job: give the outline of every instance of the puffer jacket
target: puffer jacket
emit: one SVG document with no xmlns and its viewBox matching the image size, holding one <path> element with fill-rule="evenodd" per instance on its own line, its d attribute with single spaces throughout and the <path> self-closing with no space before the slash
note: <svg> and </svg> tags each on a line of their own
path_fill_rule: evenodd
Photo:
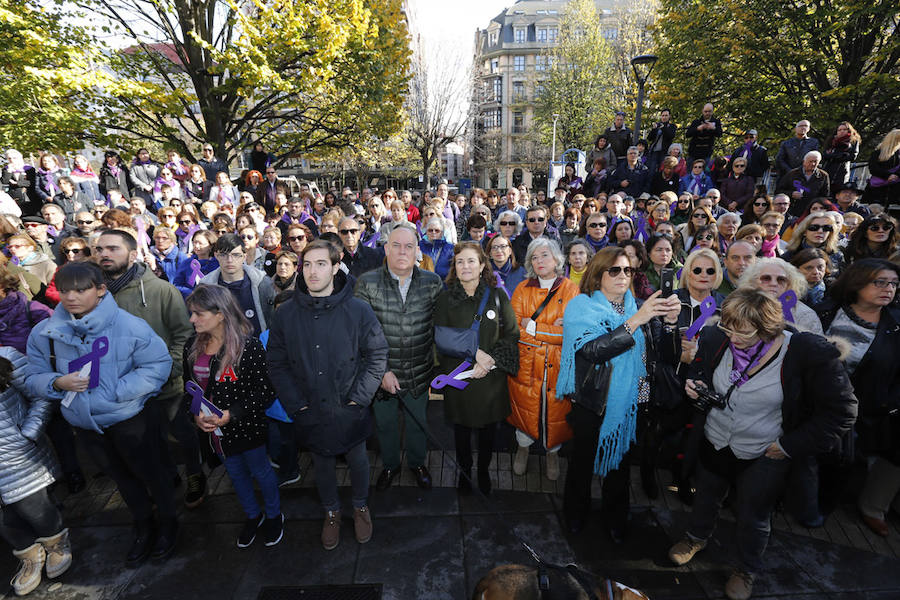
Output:
<svg viewBox="0 0 900 600">
<path fill-rule="evenodd" d="M 230 414 L 230 422 L 220 428 L 223 435 L 221 442 L 225 456 L 235 455 L 256 448 L 265 443 L 268 424 L 265 412 L 275 400 L 275 393 L 268 376 L 266 365 L 266 350 L 260 340 L 251 335 L 245 339 L 242 355 L 237 369 L 233 369 L 236 378 L 226 375 L 227 371 L 223 370 L 221 381 L 216 376 L 222 368 L 218 357 L 212 357 L 209 366 L 210 377 L 204 390 L 204 397 L 223 411 L 228 410 Z M 195 341 L 193 336 L 186 343 L 183 349 L 183 371 L 187 379 L 194 380 L 190 353 Z M 184 410 L 189 410 L 193 399 L 189 393 L 185 393 L 183 399 Z"/>
<path fill-rule="evenodd" d="M 27 340 L 31 330 L 36 324 L 50 317 L 52 313 L 51 309 L 37 301 L 29 301 L 23 292 L 16 291 L 7 293 L 6 297 L 0 300 L 0 346 L 10 346 L 23 353 L 26 351 Z"/>
<path fill-rule="evenodd" d="M 113 296 L 119 307 L 131 314 L 144 320 L 166 345 L 173 362 L 167 383 L 158 394 L 162 399 L 180 395 L 183 391 L 182 370 L 182 349 L 186 341 L 192 336 L 194 331 L 181 295 L 175 287 L 157 277 L 144 264 L 139 264 L 135 277 Z"/>
<path fill-rule="evenodd" d="M 269 373 L 281 403 L 294 421 L 300 442 L 317 454 L 331 456 L 342 454 L 371 436 L 372 413 L 369 407 L 387 368 L 388 346 L 382 327 L 371 307 L 365 302 L 353 296 L 351 278 L 340 271 L 335 275 L 333 293 L 326 297 L 311 297 L 302 277 L 298 277 L 297 288 L 290 301 L 279 307 L 273 318 L 268 345 Z"/>
<path fill-rule="evenodd" d="M 433 310 L 435 302 L 443 287 L 440 277 L 431 272 L 414 267 L 406 300 L 402 299 L 399 289 L 399 282 L 392 277 L 386 265 L 361 275 L 356 284 L 355 295 L 371 306 L 381 324 L 389 347 L 388 368 L 397 377 L 402 391 L 418 397 L 427 391 L 434 362 L 433 339 Z"/>
<path fill-rule="evenodd" d="M 59 304 L 52 316 L 35 327 L 30 335 L 27 346 L 29 363 L 25 378 L 29 395 L 60 401 L 67 394 L 52 386 L 55 380 L 69 372 L 69 363 L 92 351 L 94 342 L 101 337 L 106 336 L 110 345 L 99 361 L 100 377 L 97 387 L 76 394 L 68 407 L 61 405 L 62 416 L 73 426 L 102 433 L 103 429 L 139 414 L 148 399 L 156 395 L 169 376 L 172 366 L 172 360 L 164 343 L 145 321 L 119 308 L 111 294 L 107 293 L 92 312 L 76 319 Z"/>
<path fill-rule="evenodd" d="M 0 347 L 0 356 L 10 361 L 14 369 L 11 385 L 0 393 L 0 466 L 0 501 L 5 505 L 16 502 L 50 485 L 59 475 L 58 464 L 43 431 L 50 418 L 52 405 L 45 397 L 35 396 L 33 401 L 29 401 L 25 390 L 24 379 L 27 361 L 24 355 L 9 347 Z"/>
<path fill-rule="evenodd" d="M 566 306 L 570 300 L 579 294 L 578 286 L 568 279 L 559 277 L 549 289 L 542 289 L 537 279 L 526 279 L 516 288 L 511 301 L 519 327 L 519 369 L 516 377 L 508 377 L 511 411 L 508 421 L 519 430 L 536 440 L 543 440 L 547 448 L 551 448 L 572 438 L 572 432 L 565 418 L 572 406 L 568 399 L 556 397 L 555 391 L 561 357 L 563 334 L 563 327 L 553 323 L 563 317 Z M 521 325 L 522 318 L 530 318 L 549 292 L 555 288 L 557 292 L 539 316 L 534 336 L 530 335 Z M 546 400 L 542 401 L 542 387 L 546 387 Z"/>
<path fill-rule="evenodd" d="M 20 265 L 23 269 L 34 275 L 40 280 L 43 285 L 48 285 L 54 277 L 56 270 L 56 264 L 52 261 L 48 255 L 38 251 L 31 254 L 23 260 Z"/>
</svg>

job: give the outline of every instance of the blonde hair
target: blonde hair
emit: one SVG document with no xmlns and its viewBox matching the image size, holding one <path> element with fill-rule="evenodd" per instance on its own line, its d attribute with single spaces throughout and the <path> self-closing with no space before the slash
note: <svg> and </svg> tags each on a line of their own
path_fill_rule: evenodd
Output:
<svg viewBox="0 0 900 600">
<path fill-rule="evenodd" d="M 809 215 L 795 227 L 791 240 L 787 247 L 787 251 L 794 253 L 800 249 L 802 243 L 805 239 L 806 232 L 811 222 L 816 219 L 827 219 L 831 223 L 833 230 L 826 239 L 822 247 L 825 252 L 830 255 L 837 251 L 837 246 L 839 238 L 839 229 L 833 217 L 824 211 L 817 211 Z"/>
<path fill-rule="evenodd" d="M 879 152 L 879 161 L 888 161 L 900 148 L 900 128 L 895 128 L 886 134 L 882 140 L 876 148 Z"/>
<path fill-rule="evenodd" d="M 765 341 L 771 341 L 784 331 L 785 323 L 781 303 L 772 295 L 759 289 L 744 287 L 731 292 L 722 305 L 720 322 L 727 328 L 740 323 L 748 323 L 754 327 L 759 338 Z"/>
<path fill-rule="evenodd" d="M 808 290 L 808 283 L 804 275 L 800 272 L 798 268 L 784 260 L 778 258 L 764 257 L 758 259 L 748 267 L 737 282 L 737 288 L 743 287 L 757 289 L 758 287 L 758 278 L 763 268 L 770 266 L 775 266 L 782 270 L 788 278 L 788 288 L 796 293 L 798 298 L 803 298 L 806 294 Z"/>
<path fill-rule="evenodd" d="M 708 248 L 701 248 L 693 251 L 688 255 L 683 266 L 679 280 L 679 288 L 686 288 L 690 272 L 697 260 L 701 258 L 705 258 L 712 262 L 715 269 L 715 278 L 712 284 L 712 289 L 715 290 L 721 285 L 723 278 L 723 274 L 719 258 L 714 251 Z"/>
</svg>

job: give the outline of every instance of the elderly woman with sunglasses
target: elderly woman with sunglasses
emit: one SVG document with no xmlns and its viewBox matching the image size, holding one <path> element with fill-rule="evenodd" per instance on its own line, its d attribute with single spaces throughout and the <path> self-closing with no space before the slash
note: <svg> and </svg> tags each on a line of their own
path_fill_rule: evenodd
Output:
<svg viewBox="0 0 900 600">
<path fill-rule="evenodd" d="M 900 238 L 897 232 L 897 222 L 889 215 L 883 213 L 866 218 L 856 229 L 850 237 L 849 242 L 843 252 L 846 260 L 849 264 L 861 258 L 889 258 L 896 252 Z"/>
<path fill-rule="evenodd" d="M 807 248 L 819 248 L 827 254 L 831 263 L 832 274 L 837 277 L 845 264 L 844 256 L 838 247 L 839 231 L 834 218 L 825 212 L 818 211 L 810 214 L 797 225 L 784 253 L 781 258 L 789 262 L 798 251 Z"/>
<path fill-rule="evenodd" d="M 856 449 L 866 457 L 869 470 L 866 481 L 858 500 L 858 506 L 865 524 L 876 534 L 887 537 L 890 533 L 885 518 L 900 490 L 900 360 L 900 337 L 896 334 L 900 325 L 900 310 L 895 305 L 900 269 L 896 264 L 882 259 L 864 258 L 853 262 L 829 289 L 824 302 L 816 307 L 828 337 L 844 339 L 850 348 L 844 363 L 859 401 L 859 416 L 856 426 L 858 440 Z"/>
<path fill-rule="evenodd" d="M 763 555 L 768 544 L 772 513 L 784 487 L 792 462 L 832 450 L 852 427 L 856 414 L 856 399 L 837 349 L 820 335 L 787 331 L 781 305 L 771 294 L 757 289 L 740 288 L 731 293 L 722 305 L 719 326 L 702 329 L 697 354 L 689 369 L 685 390 L 697 413 L 697 428 L 703 432 L 699 454 L 696 496 L 685 537 L 669 549 L 668 556 L 676 565 L 684 565 L 705 548 L 715 528 L 720 509 L 731 488 L 736 490 L 732 503 L 736 516 L 737 566 L 725 585 L 725 595 L 732 599 L 751 597 L 754 582 L 763 567 Z"/>
<path fill-rule="evenodd" d="M 723 275 L 718 255 L 711 248 L 698 248 L 689 254 L 680 275 L 679 286 L 675 293 L 680 303 L 678 322 L 680 350 L 669 363 L 661 361 L 656 365 L 653 394 L 655 401 L 652 405 L 650 422 L 644 439 L 640 470 L 643 487 L 649 498 L 657 498 L 659 489 L 656 482 L 655 471 L 660 449 L 666 439 L 672 439 L 677 446 L 676 457 L 670 468 L 679 498 L 689 506 L 693 501 L 691 478 L 695 471 L 700 438 L 691 426 L 693 414 L 683 399 L 683 389 L 688 366 L 694 359 L 697 349 L 697 336 L 686 337 L 685 332 L 699 319 L 704 318 L 700 304 L 711 295 L 715 303 L 717 316 L 724 297 L 716 291 L 721 283 Z M 711 320 L 707 320 L 703 326 L 712 326 Z"/>
<path fill-rule="evenodd" d="M 601 513 L 607 530 L 614 543 L 622 543 L 626 534 L 629 506 L 630 455 L 638 427 L 638 412 L 650 401 L 650 373 L 655 360 L 675 361 L 677 330 L 674 326 L 679 309 L 678 299 L 674 296 L 663 299 L 658 291 L 644 302 L 636 300 L 631 292 L 633 269 L 625 250 L 618 247 L 607 247 L 594 256 L 581 283 L 579 295 L 568 302 L 563 319 L 562 351 L 555 393 L 572 399 L 572 408 L 567 417 L 573 436 L 563 502 L 564 517 L 569 530 L 576 533 L 584 528 L 591 511 L 591 486 L 594 472 L 601 477 L 603 486 Z M 664 328 L 660 317 L 665 317 L 670 326 Z"/>
</svg>

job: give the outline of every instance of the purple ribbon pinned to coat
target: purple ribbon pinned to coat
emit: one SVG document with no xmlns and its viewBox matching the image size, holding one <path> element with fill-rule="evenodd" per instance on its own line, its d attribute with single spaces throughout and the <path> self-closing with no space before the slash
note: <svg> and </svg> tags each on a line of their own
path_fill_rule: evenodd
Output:
<svg viewBox="0 0 900 600">
<path fill-rule="evenodd" d="M 86 364 L 90 363 L 90 369 L 88 389 L 96 388 L 99 384 L 100 370 L 100 359 L 107 354 L 109 347 L 109 339 L 105 336 L 101 336 L 94 340 L 91 350 L 86 354 L 68 363 L 68 373 L 79 372 Z"/>
<path fill-rule="evenodd" d="M 196 258 L 190 261 L 191 274 L 188 281 L 192 288 L 196 286 L 205 274 L 202 271 L 200 263 Z"/>
<path fill-rule="evenodd" d="M 790 323 L 794 323 L 793 309 L 796 307 L 798 300 L 796 293 L 792 290 L 788 290 L 778 297 L 782 307 L 785 320 Z"/>
<path fill-rule="evenodd" d="M 468 382 L 455 378 L 461 373 L 469 369 L 472 365 L 467 361 L 463 361 L 458 367 L 448 374 L 439 375 L 432 380 L 431 387 L 435 389 L 442 389 L 448 385 L 451 387 L 461 390 L 467 388 Z"/>
<path fill-rule="evenodd" d="M 793 180 L 793 185 L 795 189 L 795 191 L 799 191 L 799 192 L 808 194 L 810 191 L 810 189 L 797 180 Z"/>
<path fill-rule="evenodd" d="M 699 306 L 701 315 L 690 326 L 685 333 L 686 339 L 692 339 L 696 337 L 707 320 L 715 314 L 717 306 L 714 298 L 710 295 L 702 301 Z"/>
</svg>

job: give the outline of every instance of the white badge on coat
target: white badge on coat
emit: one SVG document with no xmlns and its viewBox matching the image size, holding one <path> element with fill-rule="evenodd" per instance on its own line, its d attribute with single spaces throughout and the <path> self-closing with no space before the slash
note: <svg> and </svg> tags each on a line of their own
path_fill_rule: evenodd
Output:
<svg viewBox="0 0 900 600">
<path fill-rule="evenodd" d="M 248 319 L 252 319 L 255 315 L 255 313 L 252 309 L 248 309 L 245 313 L 245 315 Z"/>
<path fill-rule="evenodd" d="M 496 318 L 497 316 L 496 312 L 495 311 L 491 309 L 486 312 L 485 315 L 488 319 L 492 320 Z"/>
</svg>

